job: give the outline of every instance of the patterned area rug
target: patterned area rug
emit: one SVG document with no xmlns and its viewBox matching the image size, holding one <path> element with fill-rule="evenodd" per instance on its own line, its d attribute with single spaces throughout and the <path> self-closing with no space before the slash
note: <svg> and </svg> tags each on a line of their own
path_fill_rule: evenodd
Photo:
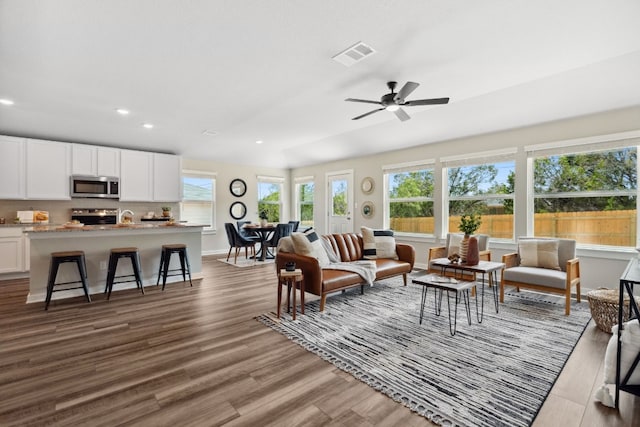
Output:
<svg viewBox="0 0 640 427">
<path fill-rule="evenodd" d="M 455 337 L 450 335 L 445 299 L 441 317 L 436 317 L 434 310 L 434 290 L 429 290 L 423 323 L 418 324 L 421 287 L 413 284 L 403 287 L 401 277 L 377 282 L 361 296 L 358 288 L 328 298 L 324 313 L 318 312 L 318 301 L 307 304 L 304 316 L 298 316 L 296 322 L 286 313 L 278 320 L 273 313 L 261 315 L 257 319 L 312 352 L 437 424 L 459 426 L 530 426 L 591 317 L 587 302 L 572 304 L 570 317 L 564 316 L 564 305 L 541 300 L 538 294 L 523 292 L 507 293 L 499 313 L 495 313 L 492 297 L 486 292 L 483 324 L 478 324 L 472 305 L 472 324 L 468 325 L 463 305 L 458 308 L 458 328 Z"/>
</svg>

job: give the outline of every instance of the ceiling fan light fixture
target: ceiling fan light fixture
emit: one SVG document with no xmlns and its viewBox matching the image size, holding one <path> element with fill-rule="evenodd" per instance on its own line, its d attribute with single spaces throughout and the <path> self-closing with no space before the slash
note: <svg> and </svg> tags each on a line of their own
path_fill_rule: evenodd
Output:
<svg viewBox="0 0 640 427">
<path fill-rule="evenodd" d="M 387 106 L 386 105 L 386 110 L 392 112 L 393 112 L 397 111 L 400 107 L 399 105 L 395 104 L 391 104 Z"/>
</svg>

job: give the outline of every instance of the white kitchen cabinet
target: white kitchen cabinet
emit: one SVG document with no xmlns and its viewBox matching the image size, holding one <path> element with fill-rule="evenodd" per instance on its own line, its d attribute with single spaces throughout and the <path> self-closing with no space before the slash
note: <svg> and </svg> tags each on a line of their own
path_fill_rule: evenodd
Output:
<svg viewBox="0 0 640 427">
<path fill-rule="evenodd" d="M 26 271 L 24 262 L 25 258 L 25 254 L 24 243 L 25 239 L 21 227 L 8 227 L 0 229 L 0 274 Z"/>
<path fill-rule="evenodd" d="M 80 144 L 72 144 L 72 175 L 78 175 L 99 176 L 120 177 L 120 149 Z"/>
<path fill-rule="evenodd" d="M 159 153 L 154 153 L 153 184 L 153 199 L 157 202 L 177 202 L 181 200 L 181 159 L 179 156 Z"/>
<path fill-rule="evenodd" d="M 153 153 L 131 150 L 120 150 L 120 201 L 153 201 L 153 188 L 152 184 L 153 172 Z"/>
<path fill-rule="evenodd" d="M 72 144 L 72 175 L 80 175 L 97 176 L 97 147 L 89 145 L 77 144 Z"/>
<path fill-rule="evenodd" d="M 5 136 L 0 136 L 0 199 L 24 199 L 26 196 L 25 171 L 25 139 Z"/>
<path fill-rule="evenodd" d="M 71 174 L 71 144 L 44 140 L 26 139 L 26 198 L 31 199 L 62 200 L 66 200 L 70 199 L 70 183 L 69 178 Z"/>
<path fill-rule="evenodd" d="M 97 147 L 97 176 L 120 177 L 120 149 L 105 147 Z"/>
</svg>

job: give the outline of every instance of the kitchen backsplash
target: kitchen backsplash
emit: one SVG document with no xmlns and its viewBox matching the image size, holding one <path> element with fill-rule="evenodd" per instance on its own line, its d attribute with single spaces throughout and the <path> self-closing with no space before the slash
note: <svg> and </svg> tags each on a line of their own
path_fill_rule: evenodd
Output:
<svg viewBox="0 0 640 427">
<path fill-rule="evenodd" d="M 6 223 L 12 223 L 16 215 L 16 212 L 22 210 L 41 210 L 49 212 L 49 223 L 61 224 L 70 220 L 71 208 L 114 208 L 123 210 L 128 209 L 134 212 L 134 221 L 140 221 L 140 218 L 150 212 L 155 212 L 156 216 L 162 216 L 162 207 L 167 206 L 171 206 L 173 217 L 178 221 L 180 212 L 179 203 L 137 202 L 121 202 L 114 200 L 90 199 L 74 199 L 70 201 L 7 200 L 0 200 L 0 217 L 5 218 Z"/>
</svg>

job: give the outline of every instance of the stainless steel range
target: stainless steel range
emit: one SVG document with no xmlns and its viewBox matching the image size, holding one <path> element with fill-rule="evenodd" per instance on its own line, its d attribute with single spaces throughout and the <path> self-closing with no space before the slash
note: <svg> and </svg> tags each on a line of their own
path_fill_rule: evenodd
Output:
<svg viewBox="0 0 640 427">
<path fill-rule="evenodd" d="M 76 220 L 86 225 L 117 224 L 118 216 L 118 208 L 112 208 L 71 208 L 71 220 Z"/>
</svg>

